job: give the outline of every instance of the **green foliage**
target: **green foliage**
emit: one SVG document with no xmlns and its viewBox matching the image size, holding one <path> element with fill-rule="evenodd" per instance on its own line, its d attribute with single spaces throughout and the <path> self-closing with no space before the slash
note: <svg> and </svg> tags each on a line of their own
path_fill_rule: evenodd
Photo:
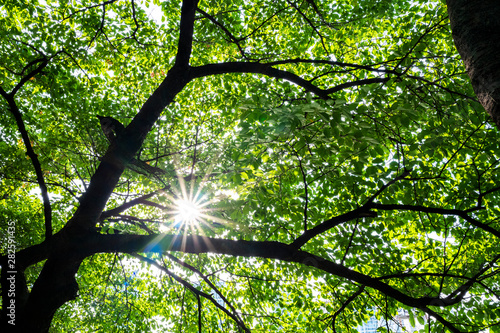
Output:
<svg viewBox="0 0 500 333">
<path fill-rule="evenodd" d="M 446 298 L 471 279 L 475 280 L 460 303 L 444 307 L 427 307 L 461 330 L 500 332 L 498 258 L 498 237 L 465 219 L 458 211 L 493 229 L 499 231 L 499 133 L 476 100 L 455 49 L 448 27 L 446 8 L 436 2 L 359 0 L 286 2 L 218 1 L 200 1 L 193 36 L 192 66 L 231 62 L 261 62 L 301 77 L 322 89 L 332 89 L 327 100 L 289 80 L 252 73 L 229 73 L 193 79 L 165 110 L 145 141 L 137 160 L 164 171 L 155 173 L 128 168 L 107 203 L 107 211 L 148 193 L 157 193 L 118 216 L 108 216 L 97 225 L 103 233 L 160 233 L 198 234 L 218 238 L 289 243 L 322 222 L 373 202 L 382 205 L 402 205 L 392 209 L 371 209 L 378 217 L 359 216 L 314 236 L 301 249 L 379 280 L 413 298 Z M 7 94 L 44 59 L 50 63 L 15 94 L 33 149 L 37 153 L 49 191 L 55 232 L 61 229 L 72 216 L 109 144 L 101 131 L 96 115 L 112 116 L 127 125 L 175 63 L 181 7 L 179 1 L 154 2 L 158 20 L 147 12 L 149 4 L 132 1 L 0 1 L 0 85 Z M 441 332 L 444 324 L 424 311 L 413 309 L 369 286 L 353 299 L 361 284 L 312 267 L 309 263 L 295 264 L 268 259 L 208 254 L 171 253 L 175 258 L 144 252 L 144 256 L 164 266 L 164 270 L 124 254 L 97 254 L 86 259 L 78 271 L 79 297 L 60 308 L 53 321 L 53 332 L 92 332 L 114 327 L 115 332 L 198 332 L 200 315 L 204 332 L 238 331 L 237 323 L 216 305 L 231 306 L 252 332 L 296 332 L 349 331 L 374 315 L 391 320 L 401 308 L 409 311 L 411 324 L 427 325 L 426 332 Z M 0 105 L 0 233 L 4 240 L 7 222 L 15 221 L 19 250 L 43 241 L 44 215 L 37 178 L 7 102 L 2 98 Z M 203 195 L 207 215 L 199 225 L 181 225 L 173 216 L 175 201 L 184 189 Z M 219 303 L 200 296 L 186 285 L 218 300 L 216 289 L 227 299 Z M 40 267 L 27 272 L 30 289 Z M 419 206 L 450 210 L 430 213 Z M 389 184 L 407 170 L 410 175 Z M 176 257 L 200 272 L 185 267 Z"/>
</svg>

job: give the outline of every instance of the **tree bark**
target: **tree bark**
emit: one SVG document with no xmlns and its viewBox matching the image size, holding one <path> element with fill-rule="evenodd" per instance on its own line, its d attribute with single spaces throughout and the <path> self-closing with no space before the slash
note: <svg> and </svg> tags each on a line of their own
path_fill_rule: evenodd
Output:
<svg viewBox="0 0 500 333">
<path fill-rule="evenodd" d="M 472 82 L 473 88 L 480 102 L 495 122 L 496 126 L 500 129 L 500 14 L 500 3 L 496 0 L 446 0 L 453 38 L 458 51 L 465 65 L 468 74 Z"/>
</svg>

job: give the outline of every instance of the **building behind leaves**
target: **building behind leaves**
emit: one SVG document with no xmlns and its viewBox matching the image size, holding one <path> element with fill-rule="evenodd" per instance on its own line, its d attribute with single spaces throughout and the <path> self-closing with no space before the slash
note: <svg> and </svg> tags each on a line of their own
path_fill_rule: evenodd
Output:
<svg viewBox="0 0 500 333">
<path fill-rule="evenodd" d="M 374 333 L 383 332 L 400 333 L 404 333 L 408 332 L 410 333 L 418 331 L 425 327 L 416 319 L 414 320 L 410 320 L 410 314 L 405 310 L 400 310 L 398 315 L 389 320 L 382 319 L 378 319 L 374 316 L 369 320 L 361 326 L 356 329 L 360 333 Z M 423 319 L 427 322 L 427 317 Z"/>
</svg>

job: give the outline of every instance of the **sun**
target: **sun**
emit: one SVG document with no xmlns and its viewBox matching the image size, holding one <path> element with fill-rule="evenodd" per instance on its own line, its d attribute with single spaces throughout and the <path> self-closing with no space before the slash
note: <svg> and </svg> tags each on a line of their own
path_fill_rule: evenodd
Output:
<svg viewBox="0 0 500 333">
<path fill-rule="evenodd" d="M 196 175 L 192 168 L 191 173 L 188 177 L 177 170 L 183 169 L 177 166 L 175 170 L 178 180 L 178 184 L 172 186 L 167 190 L 162 191 L 162 196 L 167 203 L 164 207 L 165 215 L 165 222 L 160 225 L 160 232 L 168 232 L 182 229 L 188 232 L 195 232 L 204 234 L 206 228 L 211 229 L 232 225 L 231 221 L 224 218 L 216 212 L 225 208 L 220 205 L 221 201 L 234 195 L 228 195 L 228 190 L 216 189 L 208 189 L 209 182 L 213 165 L 211 165 L 206 169 L 204 174 Z M 175 158 L 173 163 L 177 165 Z M 170 224 L 167 222 L 175 222 Z"/>
<path fill-rule="evenodd" d="M 176 211 L 174 212 L 175 216 L 175 220 L 180 222 L 187 223 L 197 223 L 200 219 L 202 214 L 201 211 L 202 207 L 198 204 L 192 200 L 186 199 L 180 199 L 175 202 Z"/>
</svg>

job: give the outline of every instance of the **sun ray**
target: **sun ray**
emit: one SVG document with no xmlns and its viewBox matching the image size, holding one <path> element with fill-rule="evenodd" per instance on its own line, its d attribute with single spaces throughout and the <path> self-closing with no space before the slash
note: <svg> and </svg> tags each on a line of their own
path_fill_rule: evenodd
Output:
<svg viewBox="0 0 500 333">
<path fill-rule="evenodd" d="M 216 212 L 222 210 L 222 207 L 213 207 L 223 198 L 228 196 L 215 194 L 209 190 L 207 192 L 205 188 L 208 183 L 215 165 L 212 163 L 205 170 L 203 174 L 196 175 L 196 171 L 192 166 L 190 171 L 187 176 L 183 174 L 182 169 L 179 165 L 179 161 L 174 157 L 174 168 L 178 181 L 177 186 L 172 186 L 171 191 L 172 195 L 165 193 L 167 201 L 165 212 L 167 220 L 174 223 L 168 225 L 164 223 L 160 231 L 165 232 L 176 229 L 180 233 L 186 233 L 191 232 L 205 234 L 206 228 L 213 228 L 218 225 L 234 226 L 234 222 L 220 217 Z M 215 193 L 224 192 L 223 190 L 217 189 Z"/>
</svg>

